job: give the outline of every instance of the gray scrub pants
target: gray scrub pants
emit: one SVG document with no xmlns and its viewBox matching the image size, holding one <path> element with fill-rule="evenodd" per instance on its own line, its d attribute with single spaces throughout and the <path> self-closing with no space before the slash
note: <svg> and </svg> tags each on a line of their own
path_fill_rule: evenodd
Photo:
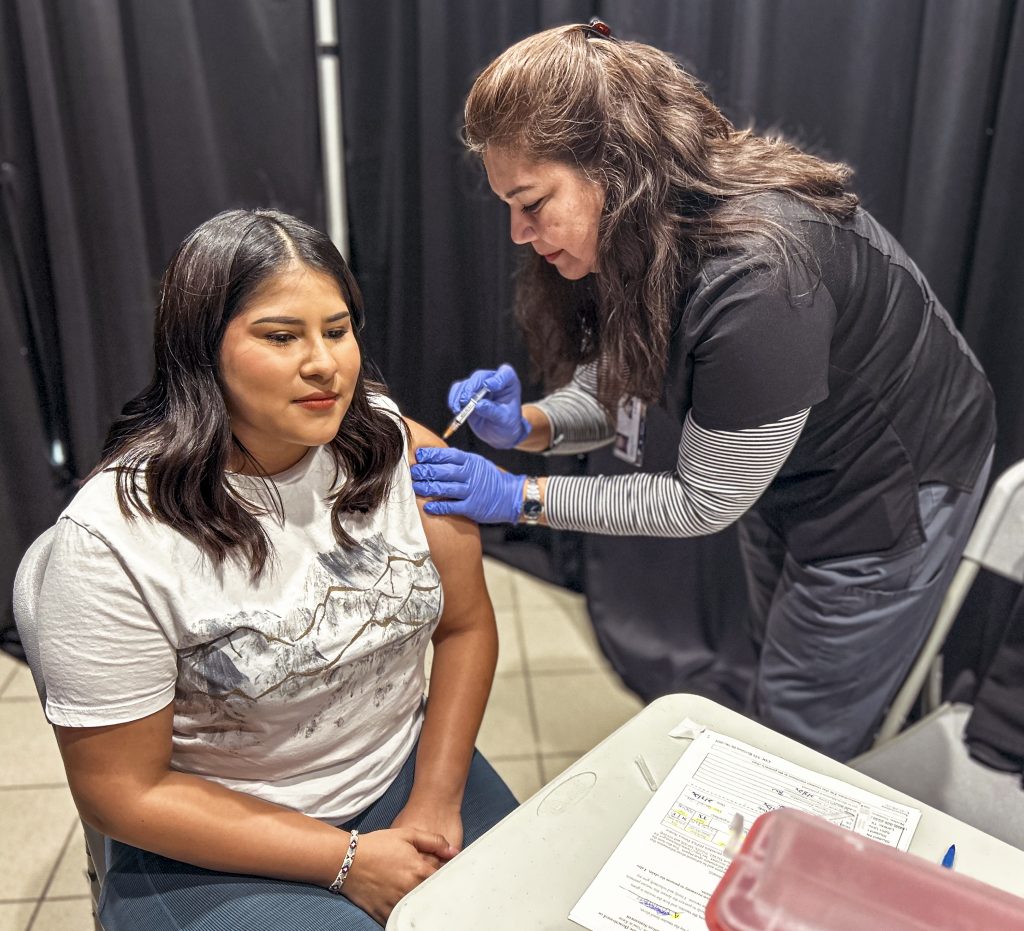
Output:
<svg viewBox="0 0 1024 931">
<path fill-rule="evenodd" d="M 895 556 L 862 555 L 805 564 L 798 563 L 786 550 L 783 542 L 756 512 L 749 512 L 740 522 L 740 541 L 751 606 L 753 634 L 761 652 L 747 711 L 766 725 L 842 761 L 866 749 L 884 713 L 905 678 L 930 629 L 960 559 L 982 501 L 992 463 L 990 454 L 972 492 L 963 492 L 938 483 L 919 486 L 918 498 L 925 539 L 921 546 Z"/>
</svg>

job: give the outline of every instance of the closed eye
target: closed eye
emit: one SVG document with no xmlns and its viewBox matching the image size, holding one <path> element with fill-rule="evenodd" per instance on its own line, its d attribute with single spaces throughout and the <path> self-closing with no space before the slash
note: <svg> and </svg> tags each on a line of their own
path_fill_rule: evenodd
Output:
<svg viewBox="0 0 1024 931">
<path fill-rule="evenodd" d="M 544 197 L 530 204 L 522 206 L 522 212 L 533 214 L 543 205 Z"/>
</svg>

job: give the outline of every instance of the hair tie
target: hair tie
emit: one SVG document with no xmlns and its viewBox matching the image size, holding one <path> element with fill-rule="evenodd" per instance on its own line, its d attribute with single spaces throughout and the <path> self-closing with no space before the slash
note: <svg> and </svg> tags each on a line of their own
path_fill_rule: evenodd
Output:
<svg viewBox="0 0 1024 931">
<path fill-rule="evenodd" d="M 595 16 L 590 19 L 588 24 L 579 26 L 588 38 L 595 38 L 616 40 L 609 25 L 598 17 Z"/>
</svg>

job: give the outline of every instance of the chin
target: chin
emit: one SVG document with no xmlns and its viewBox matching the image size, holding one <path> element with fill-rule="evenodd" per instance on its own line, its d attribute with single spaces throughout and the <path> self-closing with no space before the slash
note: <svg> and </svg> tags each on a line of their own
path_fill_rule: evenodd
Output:
<svg viewBox="0 0 1024 931">
<path fill-rule="evenodd" d="M 568 280 L 575 281 L 584 278 L 591 273 L 591 269 L 579 268 L 570 268 L 563 271 L 564 270 L 559 269 L 559 274 L 564 278 Z"/>
</svg>

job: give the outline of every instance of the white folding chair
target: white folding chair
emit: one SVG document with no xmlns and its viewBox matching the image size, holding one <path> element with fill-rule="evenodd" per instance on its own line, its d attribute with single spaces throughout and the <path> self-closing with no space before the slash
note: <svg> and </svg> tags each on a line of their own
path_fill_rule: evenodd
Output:
<svg viewBox="0 0 1024 931">
<path fill-rule="evenodd" d="M 890 740 L 899 732 L 928 679 L 927 687 L 922 696 L 925 713 L 934 711 L 941 703 L 941 650 L 951 627 L 980 568 L 984 568 L 1018 583 L 1024 583 L 1024 459 L 1004 471 L 993 484 L 983 504 L 955 575 L 945 595 L 931 632 L 885 716 L 873 746 L 878 747 Z"/>
<path fill-rule="evenodd" d="M 964 729 L 973 709 L 971 705 L 945 703 L 891 740 L 848 762 L 849 766 L 1020 849 L 1024 849 L 1024 791 L 1021 773 L 997 771 L 971 758 L 963 738 Z"/>
<path fill-rule="evenodd" d="M 14 587 L 14 614 L 19 636 L 40 700 L 45 706 L 46 690 L 39 659 L 39 649 L 37 623 L 37 611 L 38 599 L 50 555 L 55 527 L 50 527 L 33 542 L 23 557 L 16 575 Z M 107 839 L 93 828 L 83 822 L 86 841 L 87 872 L 90 882 L 95 927 L 96 931 L 103 931 L 98 915 L 98 901 L 107 861 Z"/>
<path fill-rule="evenodd" d="M 990 489 L 929 637 L 906 680 L 888 712 L 872 749 L 848 763 L 851 767 L 1024 850 L 1024 794 L 1020 773 L 1000 772 L 973 759 L 962 736 L 973 707 L 967 704 L 941 704 L 941 647 L 980 567 L 1024 584 L 1024 460 L 1003 472 Z M 927 714 L 905 731 L 898 733 L 930 673 L 930 681 L 923 697 Z"/>
</svg>

